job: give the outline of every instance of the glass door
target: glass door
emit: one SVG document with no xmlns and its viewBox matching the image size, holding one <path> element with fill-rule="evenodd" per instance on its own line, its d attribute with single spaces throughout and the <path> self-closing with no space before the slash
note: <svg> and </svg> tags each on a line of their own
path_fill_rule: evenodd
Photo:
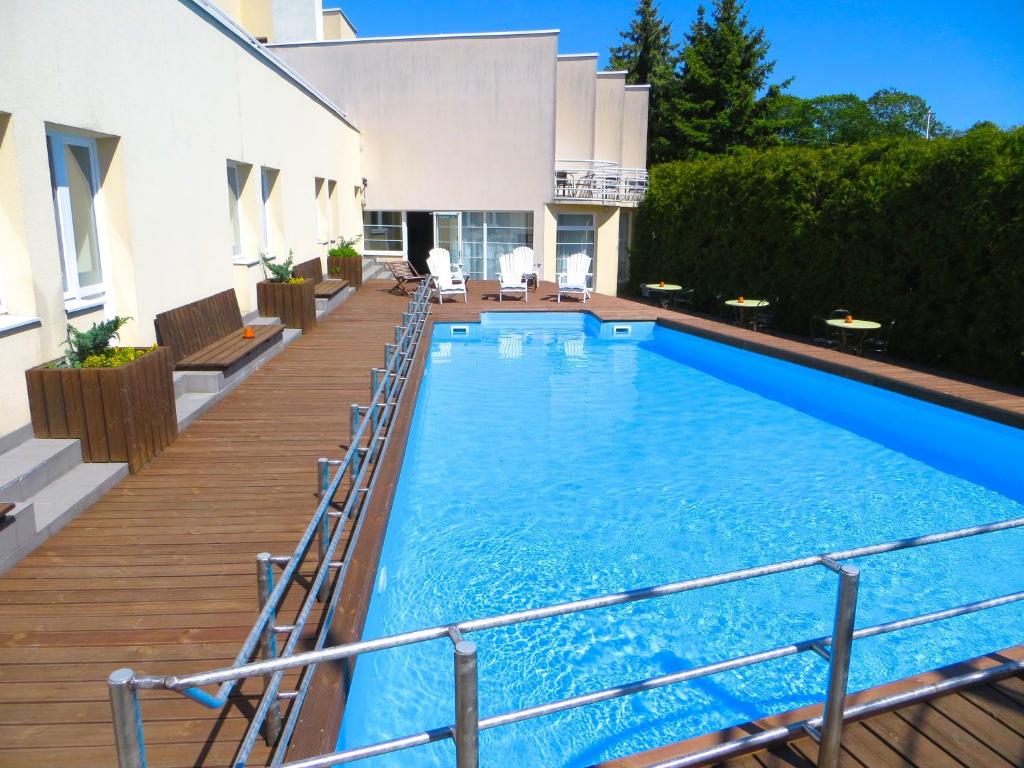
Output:
<svg viewBox="0 0 1024 768">
<path fill-rule="evenodd" d="M 459 212 L 434 212 L 434 247 L 448 249 L 453 264 L 461 264 L 460 220 L 461 216 Z"/>
</svg>

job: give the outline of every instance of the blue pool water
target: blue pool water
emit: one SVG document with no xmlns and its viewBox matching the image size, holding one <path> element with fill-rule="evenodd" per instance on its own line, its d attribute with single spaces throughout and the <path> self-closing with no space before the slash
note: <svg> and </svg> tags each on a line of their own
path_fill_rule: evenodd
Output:
<svg viewBox="0 0 1024 768">
<path fill-rule="evenodd" d="M 365 638 L 1024 515 L 1024 432 L 833 376 L 647 324 L 631 324 L 628 337 L 581 314 L 492 314 L 469 326 L 436 325 L 364 634 Z M 818 568 L 471 635 L 479 650 L 482 717 L 829 633 L 836 589 L 835 575 Z M 490 767 L 583 766 L 822 699 L 827 665 L 812 653 L 795 657 L 481 733 L 481 763 Z M 859 627 L 1024 589 L 1023 532 L 1011 531 L 860 560 Z M 452 645 L 440 641 L 366 655 L 359 660 L 338 746 L 348 748 L 447 724 L 453 718 Z M 851 671 L 851 690 L 861 689 L 1021 642 L 1022 607 L 1015 605 L 856 643 Z M 452 766 L 454 746 L 444 742 L 359 763 L 376 766 Z"/>
</svg>

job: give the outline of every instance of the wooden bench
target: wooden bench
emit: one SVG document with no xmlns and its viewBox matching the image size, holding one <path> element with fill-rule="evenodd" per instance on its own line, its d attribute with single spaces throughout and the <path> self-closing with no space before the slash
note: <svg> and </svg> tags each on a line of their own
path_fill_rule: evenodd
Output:
<svg viewBox="0 0 1024 768">
<path fill-rule="evenodd" d="M 315 285 L 314 292 L 316 297 L 330 299 L 348 286 L 348 281 L 340 279 L 324 279 L 322 264 L 318 257 L 294 266 L 293 271 L 294 276 L 313 281 Z"/>
<path fill-rule="evenodd" d="M 176 370 L 197 370 L 220 371 L 228 375 L 238 370 L 282 339 L 284 326 L 278 323 L 253 326 L 255 337 L 247 340 L 243 336 L 243 322 L 234 290 L 230 289 L 157 315 L 155 319 L 157 337 L 160 344 L 169 347 Z"/>
</svg>

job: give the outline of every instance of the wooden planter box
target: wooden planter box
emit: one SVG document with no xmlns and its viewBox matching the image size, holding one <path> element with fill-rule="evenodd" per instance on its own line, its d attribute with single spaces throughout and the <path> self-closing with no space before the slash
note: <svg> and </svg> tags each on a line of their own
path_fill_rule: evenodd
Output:
<svg viewBox="0 0 1024 768">
<path fill-rule="evenodd" d="M 279 317 L 286 327 L 300 329 L 305 333 L 313 328 L 316 324 L 315 282 L 306 278 L 302 283 L 293 284 L 264 281 L 257 284 L 257 301 L 259 314 L 266 317 Z"/>
<path fill-rule="evenodd" d="M 50 368 L 49 364 L 26 370 L 26 376 L 33 431 L 36 438 L 72 438 L 80 440 L 84 462 L 128 462 L 130 472 L 135 473 L 176 439 L 178 432 L 172 373 L 173 365 L 168 347 L 159 347 L 137 359 L 118 368 Z"/>
<path fill-rule="evenodd" d="M 329 277 L 347 280 L 352 287 L 359 288 L 362 284 L 362 257 L 346 257 L 332 256 L 328 255 L 327 261 Z"/>
</svg>

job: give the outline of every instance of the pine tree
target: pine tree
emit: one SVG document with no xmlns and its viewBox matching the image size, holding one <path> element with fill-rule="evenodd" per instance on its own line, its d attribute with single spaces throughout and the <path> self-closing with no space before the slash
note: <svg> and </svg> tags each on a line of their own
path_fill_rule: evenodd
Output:
<svg viewBox="0 0 1024 768">
<path fill-rule="evenodd" d="M 651 86 L 649 108 L 648 139 L 648 162 L 656 162 L 674 157 L 674 106 L 677 95 L 681 58 L 678 44 L 671 42 L 671 25 L 661 18 L 659 5 L 652 0 L 638 0 L 634 18 L 628 32 L 620 32 L 623 44 L 610 50 L 610 68 L 614 70 L 626 70 L 628 84 L 647 84 Z"/>
<path fill-rule="evenodd" d="M 789 82 L 766 85 L 776 63 L 766 59 L 770 46 L 763 28 L 751 28 L 742 0 L 714 0 L 711 21 L 707 19 L 704 7 L 700 6 L 682 54 L 684 66 L 675 108 L 675 125 L 679 139 L 678 153 L 683 157 L 703 153 L 722 153 L 736 146 L 757 146 L 771 143 L 777 131 L 774 105 Z"/>
</svg>

